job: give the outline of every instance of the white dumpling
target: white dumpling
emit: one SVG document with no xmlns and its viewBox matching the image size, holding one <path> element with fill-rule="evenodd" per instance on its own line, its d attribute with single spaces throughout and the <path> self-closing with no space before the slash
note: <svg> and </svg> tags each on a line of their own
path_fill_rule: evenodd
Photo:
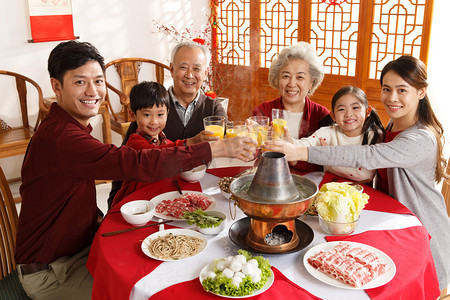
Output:
<svg viewBox="0 0 450 300">
<path fill-rule="evenodd" d="M 234 259 L 235 259 L 241 262 L 241 264 L 245 264 L 247 261 L 246 257 L 244 255 L 240 254 L 238 255 L 236 255 Z"/>
<path fill-rule="evenodd" d="M 241 271 L 242 267 L 242 263 L 237 259 L 233 259 L 230 263 L 231 264 L 227 267 L 230 269 L 234 272 L 236 272 Z"/>
<path fill-rule="evenodd" d="M 250 263 L 245 263 L 242 267 L 242 273 L 246 275 L 250 275 L 250 277 L 253 273 L 254 268 L 253 265 L 249 264 Z"/>
<path fill-rule="evenodd" d="M 236 277 L 237 276 L 243 278 L 241 279 L 245 278 L 246 275 L 239 271 L 237 272 L 235 272 L 234 276 Z"/>
<path fill-rule="evenodd" d="M 226 267 L 227 269 L 229 265 L 229 262 L 225 260 L 221 260 L 217 263 L 216 267 L 219 271 L 223 271 Z"/>
<path fill-rule="evenodd" d="M 232 278 L 234 276 L 234 272 L 230 269 L 229 268 L 225 268 L 222 272 L 223 275 L 228 278 Z"/>
<path fill-rule="evenodd" d="M 247 262 L 250 264 L 254 266 L 254 267 L 258 267 L 259 265 L 257 260 L 255 259 L 251 259 Z"/>
<path fill-rule="evenodd" d="M 229 256 L 224 259 L 228 262 L 231 262 L 234 258 L 234 256 Z"/>
<path fill-rule="evenodd" d="M 233 276 L 233 278 L 231 280 L 232 284 L 238 287 L 239 287 L 239 286 L 243 280 L 241 277 L 237 276 Z"/>
<path fill-rule="evenodd" d="M 262 271 L 259 267 L 258 267 L 254 268 L 253 276 L 254 275 L 261 275 Z"/>
<path fill-rule="evenodd" d="M 256 283 L 260 281 L 261 279 L 260 275 L 255 275 L 251 276 L 251 279 L 253 283 Z"/>
<path fill-rule="evenodd" d="M 215 272 L 211 271 L 209 271 L 206 273 L 206 277 L 208 278 L 212 278 L 213 279 L 217 276 Z"/>
</svg>

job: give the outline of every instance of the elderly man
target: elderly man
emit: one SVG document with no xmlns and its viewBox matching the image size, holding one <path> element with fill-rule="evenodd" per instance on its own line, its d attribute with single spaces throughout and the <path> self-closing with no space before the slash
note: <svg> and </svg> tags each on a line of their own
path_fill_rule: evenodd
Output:
<svg viewBox="0 0 450 300">
<path fill-rule="evenodd" d="M 226 113 L 219 101 L 206 96 L 200 91 L 202 85 L 208 73 L 210 58 L 210 52 L 208 48 L 194 42 L 188 41 L 177 44 L 172 51 L 170 69 L 174 82 L 172 87 L 168 88 L 171 102 L 166 126 L 164 132 L 169 140 L 176 140 L 190 138 L 196 136 L 203 131 L 203 118 L 207 116 L 217 115 L 226 117 Z M 202 140 L 210 140 L 202 133 L 198 138 Z"/>
<path fill-rule="evenodd" d="M 173 176 L 180 172 L 208 162 L 215 157 L 237 157 L 245 160 L 253 158 L 254 145 L 255 141 L 249 138 L 226 139 L 210 143 L 203 142 L 190 146 L 174 147 L 162 149 L 146 149 L 138 151 L 126 146 L 118 148 L 113 145 L 104 144 L 90 135 L 92 128 L 89 122 L 91 117 L 95 116 L 106 95 L 105 67 L 103 58 L 92 44 L 74 41 L 62 42 L 52 50 L 48 62 L 51 85 L 57 98 L 57 103 L 52 104 L 49 114 L 40 125 L 28 147 L 22 167 L 22 184 L 20 188 L 22 203 L 17 232 L 15 259 L 17 263 L 18 276 L 26 293 L 33 299 L 90 299 L 93 281 L 86 267 L 89 248 L 95 234 L 101 215 L 96 203 L 95 179 L 137 180 L 150 182 Z"/>
</svg>

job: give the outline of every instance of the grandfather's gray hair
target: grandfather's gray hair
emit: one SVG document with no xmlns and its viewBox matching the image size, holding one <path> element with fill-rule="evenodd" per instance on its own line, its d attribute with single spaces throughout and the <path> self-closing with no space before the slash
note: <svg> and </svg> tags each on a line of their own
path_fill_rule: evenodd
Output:
<svg viewBox="0 0 450 300">
<path fill-rule="evenodd" d="M 309 72 L 312 79 L 312 86 L 309 95 L 312 95 L 317 88 L 322 82 L 324 78 L 323 64 L 316 52 L 310 44 L 302 41 L 295 45 L 290 46 L 283 49 L 279 54 L 276 59 L 272 61 L 269 71 L 269 75 L 268 77 L 269 83 L 273 88 L 278 89 L 279 79 L 279 75 L 280 69 L 287 65 L 291 59 L 298 59 L 304 61 L 309 64 Z"/>
<path fill-rule="evenodd" d="M 179 43 L 172 49 L 171 58 L 171 63 L 173 64 L 175 56 L 180 49 L 184 47 L 191 48 L 200 48 L 203 52 L 205 56 L 206 60 L 206 67 L 210 67 L 209 66 L 211 59 L 211 53 L 209 49 L 209 48 L 204 45 L 202 45 L 193 41 L 184 41 Z"/>
</svg>

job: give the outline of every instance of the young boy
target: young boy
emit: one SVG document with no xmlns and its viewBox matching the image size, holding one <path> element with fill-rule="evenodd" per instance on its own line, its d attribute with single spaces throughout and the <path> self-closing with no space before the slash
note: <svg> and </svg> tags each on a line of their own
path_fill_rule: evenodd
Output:
<svg viewBox="0 0 450 300">
<path fill-rule="evenodd" d="M 166 125 L 169 105 L 169 95 L 166 89 L 160 84 L 156 82 L 152 82 L 144 81 L 134 86 L 130 92 L 130 97 L 131 119 L 136 122 L 138 127 L 135 133 L 131 134 L 126 145 L 137 150 L 153 148 L 161 148 L 177 146 L 182 146 L 195 144 L 195 139 L 190 139 L 178 140 L 174 142 L 167 139 L 163 131 Z M 112 208 L 125 197 L 136 190 L 148 184 L 148 182 L 127 181 L 129 182 L 123 182 L 120 189 L 115 196 L 111 205 Z"/>
</svg>

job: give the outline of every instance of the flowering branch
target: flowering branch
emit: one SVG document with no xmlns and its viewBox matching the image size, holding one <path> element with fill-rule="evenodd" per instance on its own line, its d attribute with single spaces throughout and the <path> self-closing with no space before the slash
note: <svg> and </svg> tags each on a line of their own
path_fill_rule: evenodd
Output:
<svg viewBox="0 0 450 300">
<path fill-rule="evenodd" d="M 219 62 L 220 61 L 219 57 L 221 53 L 218 50 L 216 45 L 212 44 L 212 40 L 211 23 L 203 27 L 200 32 L 193 32 L 192 27 L 192 22 L 189 27 L 185 28 L 181 31 L 177 30 L 174 26 L 167 26 L 160 22 L 153 19 L 153 21 L 158 32 L 162 33 L 172 38 L 175 42 L 179 43 L 187 40 L 196 42 L 209 48 L 211 52 L 212 57 L 209 69 L 209 73 L 201 89 L 208 95 L 214 97 L 222 92 L 234 79 L 234 69 L 232 74 L 228 74 L 231 72 L 231 68 L 218 68 Z M 224 85 L 225 78 L 228 84 Z"/>
</svg>

